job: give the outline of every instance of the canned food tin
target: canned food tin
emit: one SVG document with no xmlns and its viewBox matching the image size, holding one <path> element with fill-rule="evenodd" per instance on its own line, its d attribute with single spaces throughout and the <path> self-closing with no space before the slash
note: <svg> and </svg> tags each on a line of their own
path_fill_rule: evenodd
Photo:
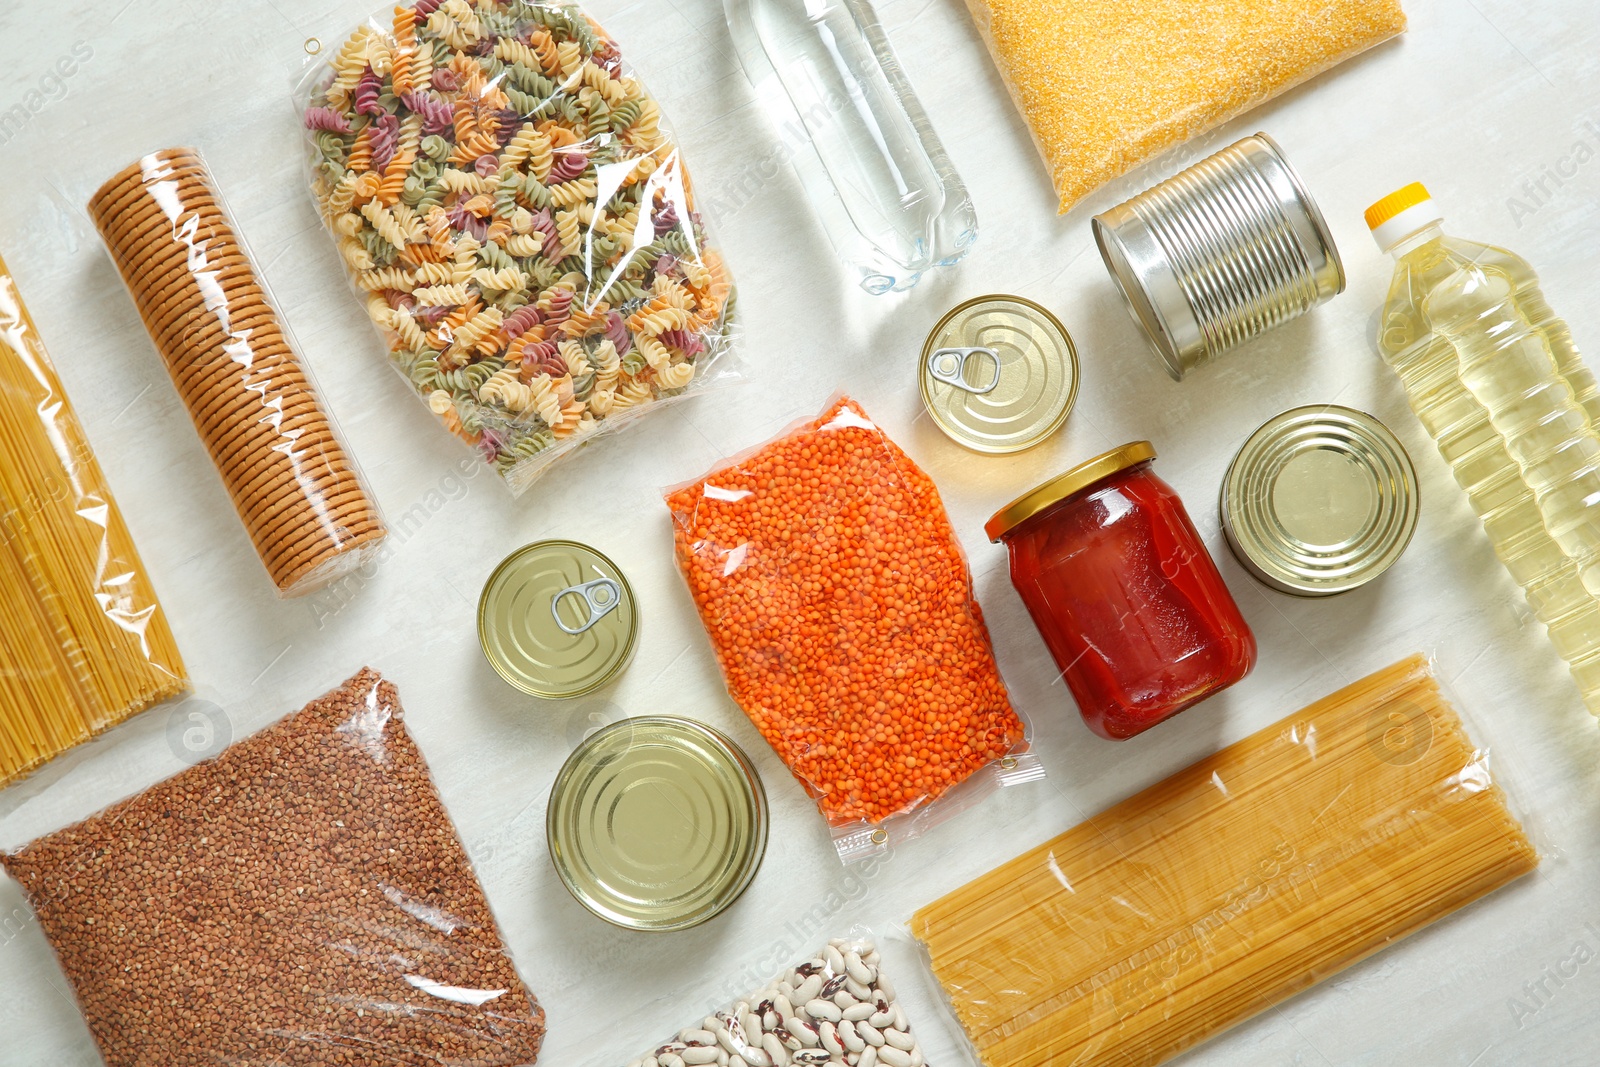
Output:
<svg viewBox="0 0 1600 1067">
<path fill-rule="evenodd" d="M 1242 566 L 1265 584 L 1286 593 L 1310 597 L 1331 595 L 1354 589 L 1376 578 L 1400 558 L 1413 536 L 1419 516 L 1419 492 L 1414 470 L 1404 447 L 1382 423 L 1367 413 L 1332 404 L 1295 408 L 1271 418 L 1249 437 L 1229 467 L 1221 492 L 1220 511 L 1226 538 Z"/>
<path fill-rule="evenodd" d="M 586 739 L 564 764 L 553 785 L 547 812 L 547 843 L 556 872 L 575 899 L 598 917 L 624 928 L 658 931 L 680 930 L 702 923 L 731 905 L 749 885 L 761 865 L 768 837 L 768 809 L 764 788 L 749 758 L 722 733 L 696 722 L 669 717 L 639 717 L 616 722 Z"/>
<path fill-rule="evenodd" d="M 1263 132 L 1247 137 L 1093 220 L 1096 242 L 1133 315 L 1174 380 L 1212 358 L 1294 318 L 1343 291 L 1346 276 L 1332 235 L 1317 205 L 1275 142 Z"/>
<path fill-rule="evenodd" d="M 1040 305 L 1015 295 L 988 295 L 965 301 L 942 317 L 927 337 L 922 353 L 919 376 L 923 405 L 942 431 L 967 448 L 990 455 L 1022 451 L 1045 440 L 1064 423 L 1075 402 L 1079 379 L 1077 353 L 1070 337 L 1057 318 Z"/>
<path fill-rule="evenodd" d="M 622 572 L 605 555 L 576 541 L 550 540 L 526 545 L 503 560 L 484 585 L 478 608 L 478 630 L 483 650 L 490 664 L 506 682 L 528 695 L 545 698 L 568 698 L 587 694 L 610 682 L 630 660 L 637 640 L 638 620 L 633 592 Z"/>
</svg>

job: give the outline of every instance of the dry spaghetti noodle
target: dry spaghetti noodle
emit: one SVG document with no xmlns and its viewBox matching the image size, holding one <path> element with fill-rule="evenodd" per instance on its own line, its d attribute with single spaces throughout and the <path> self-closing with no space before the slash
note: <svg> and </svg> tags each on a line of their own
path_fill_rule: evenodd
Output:
<svg viewBox="0 0 1600 1067">
<path fill-rule="evenodd" d="M 1415 656 L 1364 679 L 1170 777 L 919 911 L 912 923 L 968 1037 L 988 1067 L 1156 1065 L 1535 868 L 1538 858 L 1423 660 Z"/>
<path fill-rule="evenodd" d="M 4 263 L 0 261 L 0 604 L 0 787 L 70 747 L 185 688 L 185 672 L 172 635 L 126 527 L 87 440 Z"/>
</svg>

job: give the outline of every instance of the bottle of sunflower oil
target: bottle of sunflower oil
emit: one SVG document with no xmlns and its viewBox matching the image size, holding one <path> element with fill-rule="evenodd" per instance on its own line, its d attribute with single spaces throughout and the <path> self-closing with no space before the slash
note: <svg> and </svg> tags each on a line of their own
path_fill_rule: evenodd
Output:
<svg viewBox="0 0 1600 1067">
<path fill-rule="evenodd" d="M 1379 350 L 1404 383 L 1410 403 L 1468 495 L 1503 563 L 1522 587 L 1560 655 L 1567 661 L 1591 712 L 1600 715 L 1600 423 L 1600 388 L 1580 357 L 1566 325 L 1547 305 L 1530 264 L 1506 250 L 1444 234 L 1441 215 L 1423 185 L 1413 183 L 1372 205 L 1365 217 L 1380 247 L 1394 256 L 1397 264 L 1380 325 Z"/>
</svg>

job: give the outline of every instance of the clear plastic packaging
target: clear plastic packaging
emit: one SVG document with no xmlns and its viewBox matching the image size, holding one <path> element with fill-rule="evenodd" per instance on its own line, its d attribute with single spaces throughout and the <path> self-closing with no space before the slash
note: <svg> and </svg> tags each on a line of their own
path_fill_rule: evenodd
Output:
<svg viewBox="0 0 1600 1067">
<path fill-rule="evenodd" d="M 405 724 L 396 689 L 369 668 L 328 694 L 224 752 L 74 826 L 47 835 L 0 860 L 25 889 L 108 1067 L 149 1065 L 423 1063 L 444 1067 L 519 1067 L 534 1063 L 544 1034 L 544 1014 L 517 976 L 470 863 Z"/>
<path fill-rule="evenodd" d="M 0 260 L 0 600 L 5 606 L 0 622 L 0 788 L 76 744 L 187 688 L 186 672 L 169 625 L 119 509 L 11 274 Z"/>
<path fill-rule="evenodd" d="M 1202 760 L 916 912 L 912 926 L 967 1037 L 985 1067 L 1156 1065 L 1299 992 L 1535 869 L 1540 859 L 1507 802 L 1485 751 L 1475 748 L 1422 656 L 1414 656 L 1366 678 Z"/>
<path fill-rule="evenodd" d="M 747 75 L 776 128 L 804 132 L 807 141 L 791 156 L 802 186 L 835 251 L 864 289 L 875 294 L 910 289 L 926 270 L 960 262 L 978 237 L 977 217 L 970 197 L 911 87 L 868 0 L 724 0 L 727 21 Z"/>
<path fill-rule="evenodd" d="M 795 424 L 777 438 L 666 494 L 673 518 L 677 557 L 733 697 L 827 817 L 839 854 L 846 862 L 886 850 L 985 795 L 988 788 L 1038 779 L 1044 772 L 1029 747 L 1027 726 L 1010 705 L 963 554 L 933 482 L 851 400 L 840 397 L 817 418 Z"/>
<path fill-rule="evenodd" d="M 969 9 L 1053 179 L 1063 213 L 1098 187 L 1168 149 L 1212 129 L 1404 30 L 1407 24 L 1399 0 L 1331 0 L 1311 5 L 1300 0 L 1235 0 L 1211 4 L 1173 0 L 968 0 Z"/>
<path fill-rule="evenodd" d="M 358 28 L 311 78 L 302 95 L 314 197 L 359 295 L 388 347 L 392 364 L 451 431 L 473 446 L 519 494 L 556 458 L 655 405 L 730 376 L 732 286 L 722 257 L 708 242 L 684 163 L 655 103 L 622 60 L 617 44 L 575 6 L 544 0 L 421 0 Z"/>
<path fill-rule="evenodd" d="M 924 1067 L 924 1055 L 889 977 L 882 972 L 879 947 L 870 936 L 862 935 L 832 939 L 814 955 L 783 971 L 768 983 L 720 1011 L 688 1025 L 628 1063 L 627 1067 L 677 1067 L 682 1064 L 726 1064 L 731 1067 Z"/>
<path fill-rule="evenodd" d="M 90 199 L 89 211 L 260 557 L 281 597 L 306 595 L 356 569 L 377 550 L 387 532 L 353 459 L 346 451 L 285 322 L 276 309 L 198 151 L 178 147 L 148 154 L 113 177 Z"/>
</svg>

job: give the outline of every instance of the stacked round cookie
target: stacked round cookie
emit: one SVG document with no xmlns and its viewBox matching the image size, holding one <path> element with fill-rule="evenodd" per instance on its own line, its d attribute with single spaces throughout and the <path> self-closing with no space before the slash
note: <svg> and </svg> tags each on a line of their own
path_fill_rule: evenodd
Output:
<svg viewBox="0 0 1600 1067">
<path fill-rule="evenodd" d="M 195 150 L 178 148 L 150 154 L 114 176 L 90 199 L 89 210 L 269 574 L 282 595 L 306 593 L 355 568 L 385 537 L 384 526 L 307 375 L 285 325 L 274 310 L 243 245 L 233 229 L 202 158 Z"/>
</svg>

